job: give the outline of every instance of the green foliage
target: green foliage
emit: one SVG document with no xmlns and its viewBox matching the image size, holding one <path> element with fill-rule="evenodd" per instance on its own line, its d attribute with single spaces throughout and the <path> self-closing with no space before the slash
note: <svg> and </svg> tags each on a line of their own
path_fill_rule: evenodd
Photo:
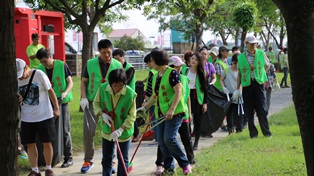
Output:
<svg viewBox="0 0 314 176">
<path fill-rule="evenodd" d="M 144 50 L 145 46 L 145 41 L 144 43 L 143 37 L 139 36 L 136 38 L 129 37 L 125 35 L 119 40 L 114 41 L 114 47 L 119 48 L 120 48 L 126 51 L 126 50 L 130 50 L 134 49 L 139 50 Z"/>
<path fill-rule="evenodd" d="M 255 4 L 253 3 L 245 3 L 236 7 L 233 13 L 234 18 L 233 19 L 236 25 L 246 31 L 251 29 L 255 24 L 255 19 L 258 11 Z"/>
</svg>

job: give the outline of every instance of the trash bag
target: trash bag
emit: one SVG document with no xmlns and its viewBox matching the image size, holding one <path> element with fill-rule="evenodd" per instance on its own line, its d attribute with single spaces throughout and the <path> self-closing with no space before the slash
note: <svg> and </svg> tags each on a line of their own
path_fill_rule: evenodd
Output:
<svg viewBox="0 0 314 176">
<path fill-rule="evenodd" d="M 64 149 L 63 140 L 63 124 L 62 109 L 61 100 L 59 100 L 60 115 L 59 117 L 55 119 L 56 135 L 56 137 L 54 141 L 52 143 L 53 150 L 52 167 L 53 167 L 62 161 L 63 155 L 63 147 Z M 37 138 L 36 145 L 37 146 L 38 154 L 38 166 L 46 166 L 46 165 L 43 153 L 43 145 L 40 141 L 38 136 Z"/>
<path fill-rule="evenodd" d="M 144 83 L 141 81 L 136 81 L 135 87 L 136 86 L 135 90 L 137 94 L 136 101 L 136 108 L 137 108 L 141 107 L 144 100 L 145 93 L 144 90 Z"/>
<path fill-rule="evenodd" d="M 208 98 L 207 111 L 203 114 L 202 119 L 201 133 L 204 134 L 209 135 L 217 131 L 221 125 L 223 121 L 225 116 L 227 113 L 231 103 L 232 102 L 227 100 L 227 96 L 223 93 L 219 91 L 215 86 L 210 85 L 208 89 Z"/>
</svg>

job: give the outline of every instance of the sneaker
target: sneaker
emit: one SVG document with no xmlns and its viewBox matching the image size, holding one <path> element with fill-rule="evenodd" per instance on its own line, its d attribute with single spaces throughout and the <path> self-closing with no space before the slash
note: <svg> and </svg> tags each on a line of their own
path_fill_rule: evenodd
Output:
<svg viewBox="0 0 314 176">
<path fill-rule="evenodd" d="M 52 170 L 48 169 L 45 171 L 45 176 L 56 176 Z"/>
<path fill-rule="evenodd" d="M 24 149 L 20 149 L 22 150 L 19 150 L 19 154 L 20 158 L 24 159 L 28 159 L 28 155 L 26 151 Z"/>
<path fill-rule="evenodd" d="M 91 162 L 84 162 L 82 166 L 81 171 L 82 173 L 86 173 L 93 167 L 93 163 Z"/>
<path fill-rule="evenodd" d="M 167 176 L 171 176 L 175 174 L 175 170 L 172 168 L 168 168 L 170 169 L 164 170 L 165 171 L 161 174 Z"/>
<path fill-rule="evenodd" d="M 183 170 L 183 174 L 186 175 L 190 173 L 192 173 L 192 168 L 190 164 L 182 168 Z"/>
<path fill-rule="evenodd" d="M 40 172 L 38 173 L 34 171 L 32 171 L 27 175 L 30 176 L 41 176 L 41 173 Z"/>
<path fill-rule="evenodd" d="M 65 168 L 73 165 L 73 161 L 71 156 L 69 159 L 64 160 L 63 165 L 62 163 L 61 168 Z"/>
<path fill-rule="evenodd" d="M 162 174 L 164 170 L 165 169 L 161 166 L 157 166 L 156 169 L 156 175 L 158 176 L 162 175 Z"/>
</svg>

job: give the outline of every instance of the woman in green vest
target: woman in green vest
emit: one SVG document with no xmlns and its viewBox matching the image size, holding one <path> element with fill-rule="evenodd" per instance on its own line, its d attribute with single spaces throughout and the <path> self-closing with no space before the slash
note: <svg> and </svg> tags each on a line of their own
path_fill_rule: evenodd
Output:
<svg viewBox="0 0 314 176">
<path fill-rule="evenodd" d="M 208 100 L 207 99 L 208 95 L 206 89 L 207 91 L 207 87 L 205 75 L 204 68 L 202 64 L 202 61 L 200 53 L 195 53 L 192 57 L 190 70 L 189 68 L 189 71 L 188 69 L 186 74 L 189 80 L 190 80 L 189 84 L 190 92 L 191 110 L 193 115 L 193 122 L 194 126 L 195 138 L 193 147 L 193 151 L 198 149 L 198 145 L 199 139 L 201 135 L 201 131 L 202 117 L 203 113 L 207 111 L 207 104 Z"/>
<path fill-rule="evenodd" d="M 162 152 L 164 165 L 165 173 L 173 173 L 175 167 L 174 158 L 176 159 L 179 165 L 183 170 L 183 174 L 188 174 L 192 172 L 192 168 L 186 156 L 182 150 L 176 138 L 178 133 L 179 127 L 181 126 L 182 120 L 185 114 L 184 102 L 182 96 L 182 86 L 180 78 L 180 74 L 175 70 L 169 67 L 168 68 L 169 58 L 160 50 L 152 50 L 151 53 L 151 63 L 153 68 L 159 72 L 154 75 L 153 84 L 153 96 L 149 100 L 144 106 L 138 109 L 138 111 L 145 111 L 150 108 L 154 103 L 155 107 L 155 114 L 156 118 L 165 118 L 166 120 L 157 126 L 157 139 L 160 146 Z"/>
<path fill-rule="evenodd" d="M 126 85 L 127 77 L 123 69 L 114 69 L 109 74 L 109 82 L 103 83 L 98 90 L 96 94 L 95 99 L 93 103 L 94 107 L 94 112 L 97 112 L 97 115 L 102 117 L 103 119 L 100 124 L 101 128 L 102 138 L 102 149 L 103 153 L 102 162 L 103 172 L 103 176 L 111 175 L 112 169 L 112 163 L 114 152 L 115 141 L 118 140 L 120 148 L 122 153 L 125 166 L 127 171 L 129 163 L 128 153 L 130 146 L 130 140 L 133 134 L 134 129 L 133 124 L 135 120 L 136 116 L 136 92 Z M 125 175 L 121 159 L 118 155 L 118 170 L 117 175 Z"/>
</svg>

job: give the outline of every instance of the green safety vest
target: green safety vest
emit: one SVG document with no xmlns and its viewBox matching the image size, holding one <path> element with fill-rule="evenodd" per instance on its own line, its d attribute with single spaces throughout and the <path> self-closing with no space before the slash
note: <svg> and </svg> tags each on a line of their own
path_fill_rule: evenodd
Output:
<svg viewBox="0 0 314 176">
<path fill-rule="evenodd" d="M 221 60 L 220 59 L 216 59 L 215 65 L 220 64 L 222 67 L 224 71 L 225 75 L 227 75 L 228 71 L 228 65 Z M 220 79 L 217 73 L 216 76 L 216 83 L 215 81 L 214 85 L 218 90 L 222 91 L 222 87 L 220 83 Z"/>
<path fill-rule="evenodd" d="M 262 50 L 256 49 L 256 52 L 254 62 L 254 75 L 255 79 L 259 84 L 263 84 L 264 83 L 268 80 L 267 77 L 265 69 L 265 64 L 264 53 Z M 248 86 L 251 84 L 251 76 L 250 78 L 251 71 L 251 67 L 247 59 L 246 54 L 245 52 L 238 56 L 238 67 L 241 74 L 241 84 L 243 87 L 247 87 Z"/>
<path fill-rule="evenodd" d="M 182 69 L 181 72 L 182 74 L 186 73 L 186 71 L 190 68 L 186 65 L 182 65 Z"/>
<path fill-rule="evenodd" d="M 88 73 L 89 77 L 87 87 L 87 99 L 90 101 L 94 101 L 95 96 L 98 89 L 101 84 L 101 83 L 109 81 L 108 80 L 109 74 L 112 70 L 120 68 L 122 68 L 122 66 L 120 62 L 114 59 L 111 59 L 111 62 L 106 74 L 104 78 L 102 76 L 101 70 L 98 57 L 97 57 L 89 60 L 88 59 L 87 65 Z"/>
<path fill-rule="evenodd" d="M 275 56 L 275 52 L 271 51 L 273 52 L 267 51 L 266 54 L 269 58 L 269 59 L 271 62 L 272 63 L 276 63 Z"/>
<path fill-rule="evenodd" d="M 195 82 L 196 86 L 195 84 L 196 90 L 196 95 L 199 105 L 203 105 L 204 99 L 204 93 L 201 89 L 201 85 L 199 79 L 198 74 L 196 74 L 196 80 Z M 188 74 L 188 70 L 185 74 L 186 75 Z"/>
<path fill-rule="evenodd" d="M 171 107 L 175 92 L 174 90 L 169 83 L 169 80 L 170 74 L 173 69 L 169 67 L 168 67 L 164 73 L 161 79 L 161 80 L 158 92 L 158 101 L 156 101 L 155 108 L 155 117 L 159 118 L 158 113 L 158 107 L 159 107 L 162 114 L 164 116 L 169 109 Z M 181 96 L 180 99 L 179 103 L 178 103 L 174 112 L 174 115 L 176 115 L 180 113 L 185 112 L 185 109 L 183 100 L 183 96 Z M 158 74 L 155 74 L 153 80 L 153 92 L 155 86 Z"/>
<path fill-rule="evenodd" d="M 211 56 L 208 57 L 208 62 L 213 63 L 213 60 Z"/>
<path fill-rule="evenodd" d="M 109 91 L 106 91 L 108 85 L 110 87 L 109 82 L 108 82 L 101 84 L 99 91 L 100 101 L 100 105 L 103 112 L 108 113 L 108 114 L 112 119 L 114 123 L 115 130 L 120 128 L 123 124 L 128 115 L 129 111 L 132 107 L 132 103 L 136 95 L 135 91 L 133 90 L 128 86 L 126 86 L 126 93 L 125 95 L 121 95 L 116 105 L 116 107 L 113 107 L 112 96 Z M 133 135 L 134 131 L 134 126 L 131 126 L 133 127 L 129 129 L 125 128 L 122 134 L 119 138 L 120 139 L 127 139 L 131 137 Z M 100 124 L 102 132 L 108 135 L 112 132 L 111 128 L 102 120 L 101 119 Z"/>
<path fill-rule="evenodd" d="M 189 81 L 188 77 L 182 74 L 181 73 L 180 78 L 182 85 L 182 93 L 185 110 L 185 116 L 182 118 L 185 120 L 189 118 L 189 112 L 188 103 L 188 99 L 190 95 L 190 89 L 188 83 L 189 85 Z"/>
<path fill-rule="evenodd" d="M 63 92 L 66 90 L 67 86 L 67 82 L 65 77 L 64 62 L 59 60 L 54 60 L 53 70 L 51 79 L 52 87 L 55 93 L 57 98 L 61 98 Z M 62 103 L 66 103 L 72 100 L 73 100 L 72 90 L 70 91 L 69 91 L 67 95 L 62 101 Z M 47 76 L 46 68 L 43 66 L 45 65 L 40 64 L 37 69 L 42 70 Z"/>
<path fill-rule="evenodd" d="M 135 79 L 136 81 L 135 75 L 135 71 L 133 77 L 131 81 L 128 85 L 130 87 L 135 91 L 135 81 L 136 83 Z M 127 63 L 125 69 L 124 67 L 124 71 L 126 71 L 131 68 L 135 68 L 129 63 Z"/>
</svg>

